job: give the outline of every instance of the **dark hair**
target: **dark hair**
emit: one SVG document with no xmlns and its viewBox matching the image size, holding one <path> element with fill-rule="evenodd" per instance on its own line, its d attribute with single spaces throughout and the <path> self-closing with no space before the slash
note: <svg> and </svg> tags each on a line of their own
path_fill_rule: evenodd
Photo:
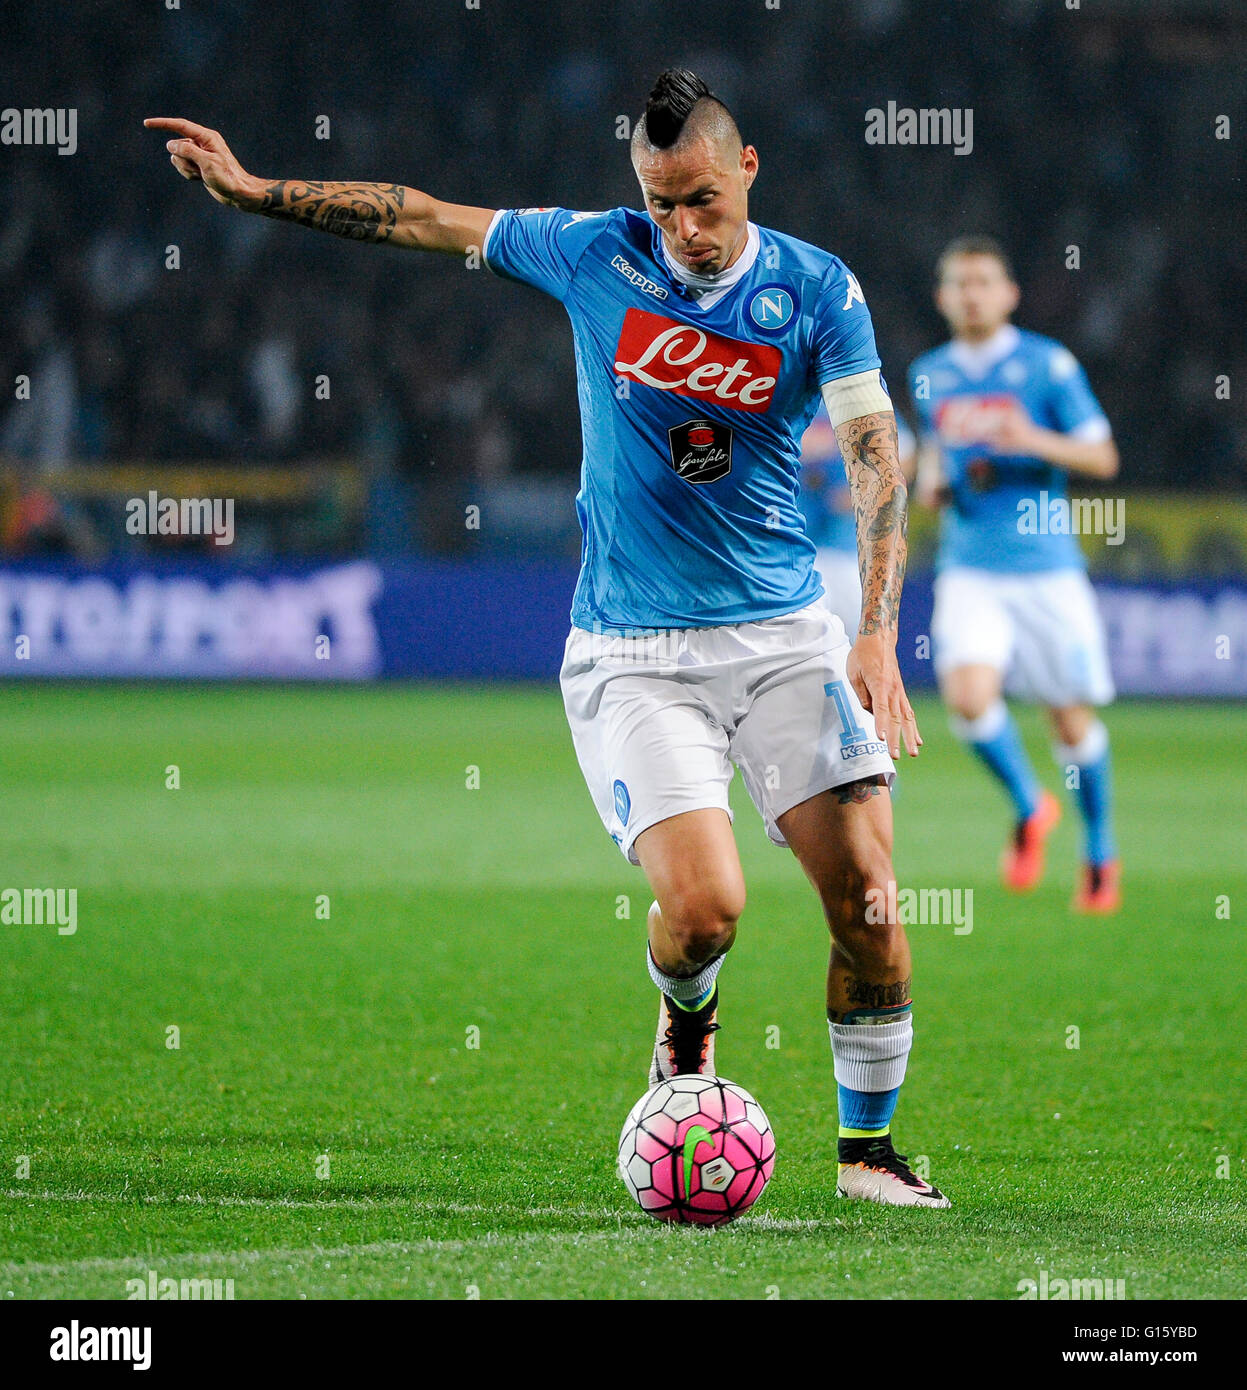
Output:
<svg viewBox="0 0 1247 1390">
<path fill-rule="evenodd" d="M 667 150 L 677 142 L 694 107 L 700 101 L 707 98 L 719 105 L 730 119 L 732 115 L 726 106 L 695 73 L 685 69 L 670 68 L 661 73 L 651 89 L 641 121 L 646 139 L 651 147 Z"/>
<path fill-rule="evenodd" d="M 953 258 L 962 256 L 985 255 L 996 259 L 1002 267 L 1007 278 L 1011 281 L 1015 280 L 1012 264 L 1002 244 L 994 238 L 986 235 L 976 234 L 957 237 L 946 245 L 937 261 L 935 275 L 937 284 L 943 280 L 948 262 Z"/>
</svg>

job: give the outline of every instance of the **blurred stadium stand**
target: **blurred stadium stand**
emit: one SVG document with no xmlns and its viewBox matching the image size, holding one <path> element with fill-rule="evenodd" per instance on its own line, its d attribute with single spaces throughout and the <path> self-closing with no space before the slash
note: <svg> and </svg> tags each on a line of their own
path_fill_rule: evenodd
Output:
<svg viewBox="0 0 1247 1390">
<path fill-rule="evenodd" d="M 228 557 L 200 546 L 202 564 L 317 556 L 374 560 L 527 557 L 574 561 L 579 543 L 572 501 L 581 454 L 570 334 L 560 305 L 452 261 L 357 245 L 227 210 L 175 176 L 145 114 L 184 115 L 221 129 L 246 168 L 263 176 L 403 181 L 449 200 L 491 206 L 638 204 L 619 116 L 634 117 L 657 70 L 673 60 L 697 68 L 728 101 L 763 164 L 750 209 L 754 219 L 836 250 L 858 273 L 874 315 L 887 376 L 899 387 L 908 361 L 943 337 L 930 297 L 933 259 L 953 234 L 990 230 L 1011 248 L 1024 295 L 1019 322 L 1065 341 L 1085 364 L 1121 443 L 1129 544 L 1095 551 L 1095 564 L 1116 579 L 1243 576 L 1247 569 L 1247 417 L 1247 259 L 1243 255 L 1246 9 L 1227 0 L 1098 0 L 1075 11 L 1047 0 L 783 2 L 721 4 L 694 26 L 685 7 L 654 0 L 420 5 L 354 0 L 313 7 L 264 0 L 219 0 L 211 8 L 105 3 L 12 9 L 0 61 L 6 105 L 76 108 L 78 153 L 21 146 L 0 149 L 0 383 L 0 547 L 12 560 L 168 557 L 163 540 L 126 535 L 122 497 L 211 476 L 239 500 L 238 540 Z M 865 144 L 864 111 L 897 103 L 974 108 L 974 152 Z M 915 516 L 914 569 L 930 556 L 929 522 Z M 11 383 L 25 372 L 36 386 L 31 401 L 13 401 Z M 1212 138 L 1219 115 L 1231 119 L 1233 139 Z M 1065 269 L 1067 245 L 1080 247 L 1081 270 Z M 481 506 L 480 529 L 464 526 L 467 505 Z M 1215 398 L 1223 374 L 1237 399 Z"/>
</svg>

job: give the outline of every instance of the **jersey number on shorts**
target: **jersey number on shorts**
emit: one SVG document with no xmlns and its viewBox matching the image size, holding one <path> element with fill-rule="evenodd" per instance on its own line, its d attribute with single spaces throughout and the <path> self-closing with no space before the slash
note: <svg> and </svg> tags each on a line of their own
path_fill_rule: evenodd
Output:
<svg viewBox="0 0 1247 1390">
<path fill-rule="evenodd" d="M 824 684 L 825 693 L 834 701 L 842 729 L 840 737 L 842 748 L 864 741 L 868 737 L 865 728 L 856 723 L 853 709 L 849 696 L 849 687 L 843 680 Z"/>
</svg>

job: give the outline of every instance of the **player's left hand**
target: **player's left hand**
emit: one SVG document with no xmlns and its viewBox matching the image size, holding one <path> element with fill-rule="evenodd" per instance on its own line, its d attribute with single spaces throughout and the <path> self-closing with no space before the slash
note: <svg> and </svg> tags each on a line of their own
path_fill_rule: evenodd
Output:
<svg viewBox="0 0 1247 1390">
<path fill-rule="evenodd" d="M 1009 409 L 1000 411 L 984 431 L 985 437 L 984 441 L 997 455 L 1036 456 L 1041 431 L 1021 405 L 1015 402 Z"/>
<path fill-rule="evenodd" d="M 879 739 L 885 743 L 894 759 L 899 756 L 901 736 L 911 757 L 916 757 L 923 743 L 912 708 L 905 692 L 896 657 L 894 637 L 882 632 L 858 636 L 847 660 L 846 675 L 866 711 L 874 716 Z"/>
</svg>

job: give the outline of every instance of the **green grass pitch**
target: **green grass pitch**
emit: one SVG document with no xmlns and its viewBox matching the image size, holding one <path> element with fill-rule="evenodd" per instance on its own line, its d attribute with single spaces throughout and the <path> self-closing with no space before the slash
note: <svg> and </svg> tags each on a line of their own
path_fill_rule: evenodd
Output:
<svg viewBox="0 0 1247 1390">
<path fill-rule="evenodd" d="M 1125 1279 L 1127 1298 L 1241 1297 L 1247 1272 L 1247 1168 L 1242 769 L 1247 763 L 1247 711 L 1223 706 L 1126 704 L 1111 711 L 1128 907 L 1114 920 L 1080 920 L 1068 912 L 1078 834 L 1072 807 L 1055 836 L 1047 883 L 1020 902 L 995 885 L 1005 803 L 922 701 L 926 750 L 901 772 L 896 805 L 900 884 L 974 889 L 973 932 L 915 925 L 916 1046 L 895 1127 L 898 1148 L 922 1156 L 955 1205 L 947 1212 L 870 1208 L 834 1199 L 834 1090 L 822 1000 L 826 945 L 817 905 L 791 855 L 770 845 L 737 780 L 733 804 L 750 897 L 723 983 L 719 1066 L 765 1104 L 780 1151 L 772 1184 L 752 1216 L 718 1233 L 658 1226 L 633 1208 L 612 1167 L 619 1126 L 643 1088 L 657 1005 L 642 959 L 647 887 L 603 833 L 578 773 L 556 689 L 449 687 L 343 689 L 45 686 L 4 687 L 0 885 L 76 887 L 78 932 L 33 925 L 0 926 L 0 1298 L 125 1297 L 127 1278 L 232 1277 L 236 1297 L 1015 1298 L 1025 1277 Z M 1022 722 L 1046 784 L 1060 788 L 1037 717 Z"/>
</svg>

